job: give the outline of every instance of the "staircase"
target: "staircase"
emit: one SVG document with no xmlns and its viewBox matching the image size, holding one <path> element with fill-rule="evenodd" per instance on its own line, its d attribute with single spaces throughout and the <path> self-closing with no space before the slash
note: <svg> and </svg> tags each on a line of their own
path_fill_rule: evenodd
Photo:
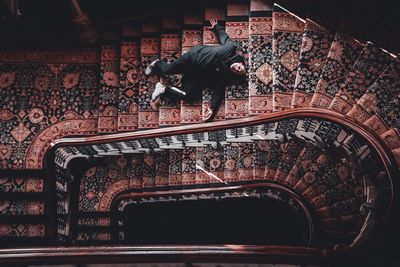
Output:
<svg viewBox="0 0 400 267">
<path fill-rule="evenodd" d="M 206 89 L 198 103 L 192 104 L 163 99 L 159 108 L 151 107 L 149 101 L 158 77 L 144 75 L 143 71 L 151 61 L 157 58 L 172 61 L 195 45 L 217 45 L 218 41 L 208 25 L 208 19 L 217 18 L 221 24 L 225 25 L 226 30 L 242 55 L 247 59 L 248 77 L 246 84 L 234 84 L 227 87 L 225 99 L 219 110 L 215 120 L 238 118 L 302 107 L 314 107 L 337 111 L 355 119 L 366 125 L 382 137 L 395 155 L 399 155 L 400 140 L 398 132 L 399 125 L 397 121 L 398 108 L 397 99 L 399 80 L 399 63 L 397 57 L 369 42 L 363 43 L 339 32 L 333 33 L 309 19 L 301 18 L 278 5 L 273 6 L 262 1 L 236 1 L 219 8 L 208 8 L 201 12 L 188 13 L 181 16 L 170 15 L 144 23 L 140 26 L 122 26 L 121 36 L 115 36 L 108 31 L 104 33 L 104 40 L 101 49 L 101 64 L 98 131 L 102 133 L 129 131 L 195 123 L 201 123 L 201 115 L 209 108 L 210 94 Z M 170 77 L 162 77 L 163 82 L 179 86 L 181 76 L 174 75 Z"/>
<path fill-rule="evenodd" d="M 387 206 L 389 200 L 382 196 L 392 189 L 382 181 L 387 178 L 383 165 L 371 146 L 359 133 L 345 126 L 322 118 L 295 116 L 272 122 L 255 122 L 248 126 L 229 125 L 230 119 L 263 119 L 287 112 L 308 110 L 340 116 L 344 120 L 367 127 L 384 142 L 400 166 L 400 63 L 399 58 L 369 42 L 362 42 L 339 32 L 332 32 L 308 18 L 301 18 L 282 7 L 258 0 L 244 1 L 229 1 L 224 5 L 178 15 L 168 15 L 143 22 L 139 25 L 128 24 L 104 30 L 100 49 L 97 113 L 94 118 L 99 141 L 63 145 L 54 152 L 56 166 L 53 172 L 57 195 L 54 203 L 46 203 L 43 197 L 52 184 L 44 185 L 44 174 L 41 170 L 37 176 L 1 175 L 0 237 L 6 241 L 32 239 L 46 244 L 45 230 L 53 228 L 57 233 L 56 245 L 77 244 L 82 245 L 124 243 L 123 218 L 124 207 L 131 203 L 128 198 L 115 202 L 115 197 L 125 192 L 143 193 L 252 184 L 267 182 L 279 185 L 294 193 L 312 211 L 318 227 L 316 246 L 332 248 L 337 244 L 352 245 L 363 238 L 366 226 L 371 220 L 369 205 L 378 199 Z M 179 74 L 162 77 L 144 75 L 145 67 L 156 58 L 171 62 L 196 45 L 217 45 L 218 41 L 208 24 L 209 18 L 216 18 L 226 29 L 240 54 L 245 57 L 248 73 L 246 82 L 227 86 L 224 100 L 215 117 L 215 121 L 228 121 L 219 130 L 202 123 L 202 117 L 210 106 L 211 94 L 206 88 L 197 102 L 191 104 L 164 98 L 159 107 L 150 106 L 150 97 L 158 80 L 178 87 L 182 78 Z M 82 174 L 72 173 L 71 164 L 75 161 L 80 162 Z M 121 133 L 121 140 L 105 141 L 110 133 Z M 44 218 L 55 209 L 56 223 Z M 186 126 L 169 130 L 168 126 Z M 155 197 L 155 201 L 163 201 L 162 197 Z M 379 223 L 383 218 L 374 218 Z"/>
<path fill-rule="evenodd" d="M 390 187 L 385 182 L 388 174 L 373 149 L 363 138 L 353 131 L 337 124 L 316 118 L 284 119 L 278 122 L 256 123 L 247 126 L 240 123 L 224 125 L 219 131 L 206 126 L 202 132 L 187 133 L 175 127 L 166 130 L 161 134 L 155 135 L 155 131 L 142 131 L 140 135 L 125 136 L 126 141 L 111 141 L 116 136 L 97 144 L 87 145 L 94 140 L 75 141 L 76 145 L 57 148 L 55 161 L 58 169 L 63 169 L 69 172 L 79 166 L 82 171 L 79 181 L 71 191 L 80 190 L 69 202 L 74 204 L 79 200 L 79 206 L 73 207 L 67 202 L 59 201 L 67 212 L 58 215 L 69 217 L 75 214 L 76 218 L 58 227 L 65 230 L 66 225 L 75 225 L 76 242 L 80 244 L 107 244 L 111 242 L 124 242 L 125 209 L 131 205 L 171 201 L 217 199 L 219 195 L 211 191 L 221 187 L 253 185 L 254 189 L 261 188 L 267 183 L 286 188 L 287 192 L 278 194 L 282 196 L 291 192 L 296 195 L 300 206 L 307 207 L 313 211 L 314 221 L 307 226 L 313 229 L 310 233 L 315 238 L 312 244 L 330 248 L 337 244 L 350 245 L 367 236 L 372 225 L 381 223 L 389 203 Z M 225 197 L 233 196 L 240 197 L 252 195 L 255 191 L 249 189 L 243 193 L 236 192 L 225 193 Z M 378 205 L 382 215 L 373 215 Z M 296 211 L 310 213 L 300 208 Z M 63 142 L 70 143 L 68 137 Z M 308 236 L 303 242 L 308 243 Z"/>
<path fill-rule="evenodd" d="M 46 209 L 46 193 L 48 192 L 47 185 L 43 171 L 30 171 L 26 172 L 16 171 L 9 171 L 7 172 L 2 172 L 0 176 L 0 229 L 1 242 L 4 244 L 19 244 L 23 243 L 29 246 L 43 244 L 46 240 L 46 224 L 48 211 Z"/>
</svg>

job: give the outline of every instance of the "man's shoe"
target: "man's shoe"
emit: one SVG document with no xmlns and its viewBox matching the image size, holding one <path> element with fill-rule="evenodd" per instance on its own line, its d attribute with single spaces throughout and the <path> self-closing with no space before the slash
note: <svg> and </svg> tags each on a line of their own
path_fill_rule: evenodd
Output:
<svg viewBox="0 0 400 267">
<path fill-rule="evenodd" d="M 152 96 L 151 100 L 154 101 L 164 93 L 165 93 L 166 89 L 166 86 L 160 82 L 158 82 L 155 87 L 155 89 L 152 95 Z"/>
<path fill-rule="evenodd" d="M 160 60 L 158 59 L 155 60 L 148 65 L 145 71 L 146 76 L 147 75 L 150 75 L 153 71 L 155 64 Z"/>
</svg>

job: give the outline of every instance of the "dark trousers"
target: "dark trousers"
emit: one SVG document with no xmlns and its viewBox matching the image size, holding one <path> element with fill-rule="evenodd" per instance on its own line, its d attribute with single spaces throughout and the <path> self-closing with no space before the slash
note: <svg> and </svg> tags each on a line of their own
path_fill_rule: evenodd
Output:
<svg viewBox="0 0 400 267">
<path fill-rule="evenodd" d="M 191 70 L 190 64 L 190 57 L 189 53 L 186 53 L 174 61 L 170 63 L 163 61 L 158 61 L 155 65 L 155 73 L 161 76 L 164 75 L 183 74 L 181 82 L 181 88 L 178 88 L 185 92 L 186 96 L 177 93 L 172 90 L 167 90 L 165 95 L 170 98 L 175 99 L 182 99 L 188 103 L 192 103 L 201 98 L 202 92 L 202 84 L 200 78 L 189 70 Z"/>
</svg>

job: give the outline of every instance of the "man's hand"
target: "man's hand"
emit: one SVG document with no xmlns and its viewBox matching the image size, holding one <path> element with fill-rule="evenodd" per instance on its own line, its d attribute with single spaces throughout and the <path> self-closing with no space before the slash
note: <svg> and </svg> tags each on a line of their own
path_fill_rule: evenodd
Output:
<svg viewBox="0 0 400 267">
<path fill-rule="evenodd" d="M 155 100 L 150 100 L 150 105 L 152 108 L 154 110 L 158 109 L 158 108 L 160 104 L 160 99 L 159 97 Z"/>
<path fill-rule="evenodd" d="M 214 26 L 218 24 L 218 23 L 217 19 L 209 19 L 209 21 L 212 29 L 213 27 L 214 29 Z"/>
<path fill-rule="evenodd" d="M 203 119 L 203 122 L 208 122 L 212 120 L 214 115 L 214 113 L 212 109 L 210 107 L 206 112 Z"/>
</svg>

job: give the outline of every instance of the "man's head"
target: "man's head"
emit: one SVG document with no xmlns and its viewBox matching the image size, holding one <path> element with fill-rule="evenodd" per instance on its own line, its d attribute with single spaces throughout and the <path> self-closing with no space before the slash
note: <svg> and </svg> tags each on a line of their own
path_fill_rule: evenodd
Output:
<svg viewBox="0 0 400 267">
<path fill-rule="evenodd" d="M 244 75 L 246 70 L 245 71 L 245 67 L 243 63 L 239 62 L 236 62 L 230 65 L 230 69 L 234 74 L 239 75 Z"/>
</svg>

